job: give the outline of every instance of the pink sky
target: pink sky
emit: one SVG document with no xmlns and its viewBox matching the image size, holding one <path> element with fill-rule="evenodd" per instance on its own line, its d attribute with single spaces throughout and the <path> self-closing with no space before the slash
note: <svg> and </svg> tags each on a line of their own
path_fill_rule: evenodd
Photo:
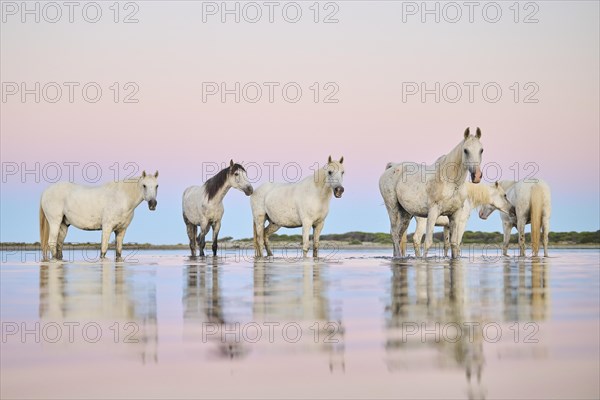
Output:
<svg viewBox="0 0 600 400">
<path fill-rule="evenodd" d="M 173 230 L 168 242 L 184 241 L 179 199 L 184 187 L 201 182 L 202 164 L 227 161 L 299 163 L 306 174 L 315 162 L 323 163 L 329 155 L 346 157 L 346 196 L 332 205 L 331 221 L 325 226 L 326 233 L 348 230 L 388 231 L 388 224 L 376 183 L 387 161 L 409 160 L 431 162 L 458 143 L 466 126 L 483 129 L 484 161 L 500 164 L 504 179 L 514 178 L 510 166 L 532 162 L 540 166 L 537 176 L 550 182 L 555 200 L 553 219 L 555 230 L 597 230 L 599 193 L 599 55 L 598 2 L 539 2 L 538 24 L 515 23 L 507 4 L 502 18 L 496 25 L 484 21 L 478 13 L 473 23 L 421 22 L 418 16 L 402 22 L 402 2 L 339 2 L 338 24 L 314 23 L 306 4 L 302 20 L 294 25 L 279 19 L 272 23 L 223 23 L 216 17 L 203 24 L 201 3 L 140 2 L 136 24 L 115 24 L 107 7 L 100 23 L 21 23 L 18 16 L 7 16 L 2 26 L 1 81 L 33 84 L 37 82 L 97 82 L 104 91 L 99 103 L 86 103 L 77 89 L 73 104 L 64 98 L 57 103 L 20 101 L 18 95 L 1 102 L 1 155 L 3 163 L 33 163 L 96 162 L 103 166 L 103 177 L 111 178 L 110 164 L 134 162 L 146 170 L 161 170 L 161 219 Z M 2 240 L 33 240 L 37 235 L 33 210 L 22 208 L 23 201 L 33 206 L 47 182 L 21 181 L 16 174 L 2 182 L 2 219 L 22 219 L 30 229 L 15 230 L 2 222 Z M 255 104 L 229 100 L 223 105 L 215 95 L 202 103 L 202 82 L 234 83 L 297 82 L 304 92 L 298 104 L 286 103 L 277 90 L 274 103 L 262 100 Z M 403 82 L 458 83 L 464 90 L 461 101 L 436 103 L 431 94 L 423 104 L 417 95 L 402 101 Z M 229 232 L 233 236 L 250 236 L 248 200 L 238 193 L 231 197 L 232 208 Z M 496 83 L 504 92 L 498 103 L 485 102 L 479 89 L 470 104 L 463 82 Z M 113 103 L 110 87 L 116 81 L 122 85 L 132 81 L 138 85 L 137 104 Z M 338 104 L 313 103 L 310 85 L 336 82 Z M 536 104 L 523 104 L 524 85 L 529 82 L 537 84 Z M 472 218 L 470 229 L 500 230 L 498 222 L 481 223 Z M 510 87 L 519 82 L 521 99 L 516 104 Z M 347 213 L 360 208 L 365 215 L 349 219 Z M 151 241 L 139 225 L 139 241 Z M 275 180 L 284 179 L 277 168 Z M 152 221 L 144 212 L 141 221 Z"/>
</svg>

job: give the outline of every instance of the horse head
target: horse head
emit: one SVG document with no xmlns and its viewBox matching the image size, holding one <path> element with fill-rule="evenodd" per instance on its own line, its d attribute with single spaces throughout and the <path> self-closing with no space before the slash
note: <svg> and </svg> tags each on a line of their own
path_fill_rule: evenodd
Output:
<svg viewBox="0 0 600 400">
<path fill-rule="evenodd" d="M 234 163 L 233 160 L 230 160 L 229 170 L 228 175 L 228 179 L 230 186 L 239 190 L 243 192 L 248 196 L 252 195 L 253 191 L 253 188 L 251 184 L 248 180 L 246 171 L 242 165 Z"/>
<path fill-rule="evenodd" d="M 506 193 L 497 180 L 490 190 L 490 194 L 491 204 L 498 210 L 503 213 L 507 214 L 512 210 L 513 206 L 509 201 Z"/>
<path fill-rule="evenodd" d="M 506 193 L 502 185 L 497 180 L 490 190 L 490 204 L 485 205 L 480 208 L 479 213 L 479 218 L 486 220 L 496 209 L 506 214 L 514 214 L 514 206 L 510 202 Z"/>
<path fill-rule="evenodd" d="M 343 182 L 344 168 L 343 163 L 344 157 L 342 156 L 339 161 L 333 161 L 330 155 L 327 163 L 324 168 L 326 171 L 325 184 L 333 190 L 333 193 L 336 198 L 341 198 L 344 191 Z"/>
<path fill-rule="evenodd" d="M 464 133 L 462 160 L 463 165 L 466 165 L 471 176 L 472 183 L 479 183 L 482 176 L 480 166 L 482 157 L 483 149 L 482 145 L 480 141 L 481 136 L 481 132 L 480 128 L 477 128 L 475 136 L 470 135 L 470 130 L 468 127 Z"/>
<path fill-rule="evenodd" d="M 148 175 L 144 170 L 141 177 L 138 182 L 142 192 L 143 200 L 148 202 L 148 206 L 151 211 L 156 210 L 157 200 L 156 201 L 158 185 L 157 181 L 158 175 L 158 171 L 156 171 L 154 175 Z"/>
</svg>

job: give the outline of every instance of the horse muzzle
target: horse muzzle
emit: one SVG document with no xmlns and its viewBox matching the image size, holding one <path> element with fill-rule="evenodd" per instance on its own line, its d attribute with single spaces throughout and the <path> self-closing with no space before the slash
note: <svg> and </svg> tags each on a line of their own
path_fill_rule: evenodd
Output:
<svg viewBox="0 0 600 400">
<path fill-rule="evenodd" d="M 337 198 L 341 198 L 344 191 L 344 188 L 341 186 L 339 186 L 334 189 L 334 196 Z"/>
<path fill-rule="evenodd" d="M 488 220 L 487 219 L 489 215 L 490 214 L 486 213 L 482 208 L 479 212 L 479 218 L 484 220 Z"/>
<path fill-rule="evenodd" d="M 253 187 L 251 186 L 249 186 L 247 187 L 243 190 L 245 194 L 245 195 L 249 196 L 253 194 Z"/>
<path fill-rule="evenodd" d="M 154 199 L 148 201 L 148 205 L 149 209 L 153 211 L 155 210 L 157 205 L 157 201 Z"/>
<path fill-rule="evenodd" d="M 471 173 L 471 177 L 472 183 L 478 184 L 481 180 L 482 175 L 480 170 L 479 168 L 473 173 Z"/>
</svg>

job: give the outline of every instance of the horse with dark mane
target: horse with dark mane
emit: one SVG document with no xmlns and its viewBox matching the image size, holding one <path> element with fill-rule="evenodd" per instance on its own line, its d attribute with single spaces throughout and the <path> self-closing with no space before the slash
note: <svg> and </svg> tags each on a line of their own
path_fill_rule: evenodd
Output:
<svg viewBox="0 0 600 400">
<path fill-rule="evenodd" d="M 253 187 L 248 181 L 245 169 L 241 164 L 235 164 L 231 159 L 229 167 L 225 168 L 208 180 L 201 186 L 191 186 L 184 191 L 182 200 L 183 218 L 186 225 L 192 258 L 196 256 L 196 244 L 200 250 L 200 256 L 204 256 L 205 237 L 211 227 L 213 231 L 212 249 L 214 257 L 217 255 L 218 243 L 218 236 L 224 211 L 223 200 L 228 191 L 232 187 L 244 192 L 249 197 L 253 192 Z M 201 232 L 197 235 L 198 226 Z"/>
</svg>

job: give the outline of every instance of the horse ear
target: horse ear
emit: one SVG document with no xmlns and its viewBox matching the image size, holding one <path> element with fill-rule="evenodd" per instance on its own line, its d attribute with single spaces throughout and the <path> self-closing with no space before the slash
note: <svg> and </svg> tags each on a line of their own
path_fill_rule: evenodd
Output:
<svg viewBox="0 0 600 400">
<path fill-rule="evenodd" d="M 145 169 L 142 173 L 142 178 L 145 178 L 146 176 L 146 174 Z"/>
<path fill-rule="evenodd" d="M 157 178 L 159 174 L 158 170 L 157 169 L 154 175 L 155 178 Z"/>
<path fill-rule="evenodd" d="M 340 164 L 343 164 L 344 158 L 343 156 L 342 156 L 339 161 Z"/>
<path fill-rule="evenodd" d="M 477 127 L 476 134 L 476 136 L 478 139 L 481 138 L 481 131 L 479 127 Z"/>
<path fill-rule="evenodd" d="M 332 162 L 332 158 L 330 154 L 328 158 L 328 163 L 331 163 Z"/>
<path fill-rule="evenodd" d="M 464 133 L 464 139 L 467 139 L 469 137 L 470 133 L 470 129 L 471 128 L 467 127 Z"/>
<path fill-rule="evenodd" d="M 230 161 L 230 165 L 228 166 L 233 167 L 234 165 L 234 163 L 232 159 Z"/>
<path fill-rule="evenodd" d="M 495 187 L 498 188 L 499 187 L 499 183 L 497 180 L 495 183 Z"/>
</svg>

